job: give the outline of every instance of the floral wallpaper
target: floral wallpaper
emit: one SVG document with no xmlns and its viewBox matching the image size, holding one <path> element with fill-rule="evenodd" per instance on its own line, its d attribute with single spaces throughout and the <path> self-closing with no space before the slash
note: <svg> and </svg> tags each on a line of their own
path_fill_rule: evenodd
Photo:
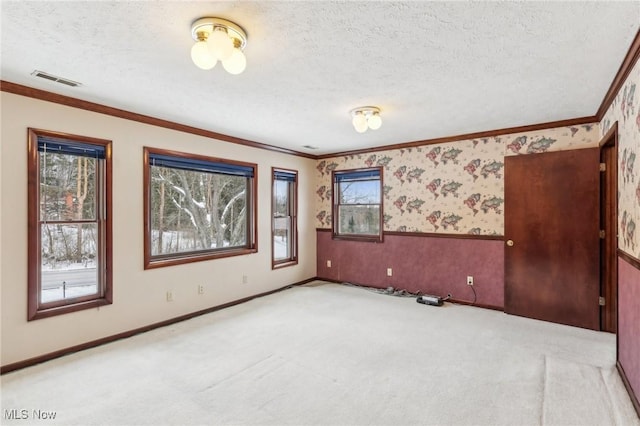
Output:
<svg viewBox="0 0 640 426">
<path fill-rule="evenodd" d="M 619 248 L 635 257 L 640 259 L 640 231 L 636 230 L 640 223 L 640 163 L 640 128 L 640 86 L 640 60 L 634 67 L 600 123 L 600 132 L 603 137 L 614 123 L 618 122 L 618 201 L 619 223 Z"/>
<path fill-rule="evenodd" d="M 597 123 L 545 130 L 439 144 L 336 157 L 320 160 L 316 163 L 316 226 L 320 228 L 331 228 L 332 187 L 331 171 L 377 166 L 383 166 L 384 229 L 388 231 L 486 235 L 503 235 L 504 225 L 503 207 L 504 199 L 504 185 L 503 172 L 505 156 L 537 153 L 597 146 L 600 137 Z"/>
</svg>

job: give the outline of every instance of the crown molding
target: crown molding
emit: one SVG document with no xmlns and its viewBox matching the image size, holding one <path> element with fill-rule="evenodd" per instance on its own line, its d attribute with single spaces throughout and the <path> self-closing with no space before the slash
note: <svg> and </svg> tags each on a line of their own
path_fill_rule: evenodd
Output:
<svg viewBox="0 0 640 426">
<path fill-rule="evenodd" d="M 599 121 L 596 116 L 587 116 L 578 118 L 555 121 L 523 126 L 514 127 L 485 131 L 438 138 L 421 140 L 409 142 L 381 146 L 358 150 L 340 152 L 329 154 L 318 155 L 317 158 L 322 159 L 351 155 L 414 147 L 475 139 L 493 137 L 508 134 L 522 133 L 560 127 L 565 127 L 593 123 Z"/>
<path fill-rule="evenodd" d="M 2 80 L 0 80 L 0 91 L 15 94 L 40 100 L 59 104 L 115 117 L 200 136 L 241 145 L 290 155 L 303 157 L 312 159 L 316 159 L 315 155 L 300 152 L 267 144 L 202 129 L 124 110 L 104 105 L 46 91 Z"/>
<path fill-rule="evenodd" d="M 627 78 L 640 57 L 640 28 L 639 28 L 634 39 L 631 44 L 624 59 L 605 96 L 596 114 L 598 121 L 601 121 Z"/>
</svg>

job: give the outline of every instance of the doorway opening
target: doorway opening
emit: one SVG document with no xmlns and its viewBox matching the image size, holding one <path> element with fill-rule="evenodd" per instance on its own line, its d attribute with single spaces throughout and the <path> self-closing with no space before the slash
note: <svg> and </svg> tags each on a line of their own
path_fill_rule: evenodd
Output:
<svg viewBox="0 0 640 426">
<path fill-rule="evenodd" d="M 616 121 L 600 142 L 600 168 L 601 172 L 600 179 L 600 227 L 601 231 L 600 250 L 600 292 L 601 300 L 600 319 L 601 331 L 617 333 L 617 288 L 618 282 L 617 277 L 618 219 L 617 196 L 618 190 L 617 179 L 618 167 L 617 156 L 618 144 L 617 140 L 618 128 Z"/>
</svg>

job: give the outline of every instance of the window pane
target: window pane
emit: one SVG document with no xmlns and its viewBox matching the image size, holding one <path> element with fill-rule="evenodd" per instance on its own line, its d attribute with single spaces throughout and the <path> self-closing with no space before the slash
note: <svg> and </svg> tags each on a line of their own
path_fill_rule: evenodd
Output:
<svg viewBox="0 0 640 426">
<path fill-rule="evenodd" d="M 280 218 L 274 218 L 274 230 L 273 239 L 274 237 L 273 246 L 274 260 L 282 260 L 291 258 L 291 237 L 290 239 L 291 231 L 291 217 L 282 217 Z"/>
<path fill-rule="evenodd" d="M 380 205 L 344 205 L 339 207 L 338 211 L 339 215 L 339 228 L 338 232 L 341 234 L 368 234 L 375 235 L 379 234 L 380 228 Z"/>
<path fill-rule="evenodd" d="M 185 253 L 202 250 L 242 247 L 247 245 L 247 225 L 246 194 L 250 179 L 242 176 L 232 176 L 206 172 L 185 170 L 155 166 L 151 166 L 151 255 Z"/>
<path fill-rule="evenodd" d="M 28 275 L 28 317 L 29 321 L 112 303 L 111 254 L 112 250 L 111 195 L 111 141 L 57 133 L 33 129 L 29 129 L 28 192 L 29 241 L 28 246 L 29 262 Z"/>
<path fill-rule="evenodd" d="M 42 224 L 41 229 L 41 288 L 40 299 L 43 303 L 79 297 L 98 293 L 98 275 L 97 270 L 98 252 L 97 248 L 98 236 L 98 228 L 96 223 L 84 224 Z"/>
<path fill-rule="evenodd" d="M 369 180 L 367 181 L 360 181 L 342 182 L 339 184 L 340 196 L 340 204 L 376 204 L 380 203 L 380 180 Z"/>
<path fill-rule="evenodd" d="M 83 220 L 96 220 L 96 181 L 97 159 L 87 157 L 63 154 L 56 154 L 40 152 L 40 217 L 42 221 Z"/>
<path fill-rule="evenodd" d="M 274 217 L 281 217 L 289 215 L 289 188 L 290 182 L 279 180 L 274 180 Z"/>
<path fill-rule="evenodd" d="M 275 268 L 297 264 L 297 236 L 296 221 L 297 207 L 296 203 L 297 183 L 297 172 L 284 170 L 272 169 L 273 186 L 272 191 L 272 267 Z"/>
</svg>

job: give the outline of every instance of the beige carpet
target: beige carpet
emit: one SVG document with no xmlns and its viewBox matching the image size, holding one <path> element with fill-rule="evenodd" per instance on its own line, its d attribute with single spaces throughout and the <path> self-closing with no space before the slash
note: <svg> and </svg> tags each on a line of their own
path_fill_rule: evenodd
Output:
<svg viewBox="0 0 640 426">
<path fill-rule="evenodd" d="M 377 294 L 364 289 L 325 283 L 294 288 L 247 303 L 2 376 L 2 424 L 155 425 L 263 424 L 268 425 L 599 425 L 640 425 L 615 367 L 615 339 L 613 335 L 510 316 L 499 312 L 449 304 L 442 307 L 423 306 L 412 299 Z M 33 416 L 43 412 L 55 413 L 55 420 L 39 420 Z M 8 419 L 13 414 L 28 413 L 25 420 Z"/>
</svg>

